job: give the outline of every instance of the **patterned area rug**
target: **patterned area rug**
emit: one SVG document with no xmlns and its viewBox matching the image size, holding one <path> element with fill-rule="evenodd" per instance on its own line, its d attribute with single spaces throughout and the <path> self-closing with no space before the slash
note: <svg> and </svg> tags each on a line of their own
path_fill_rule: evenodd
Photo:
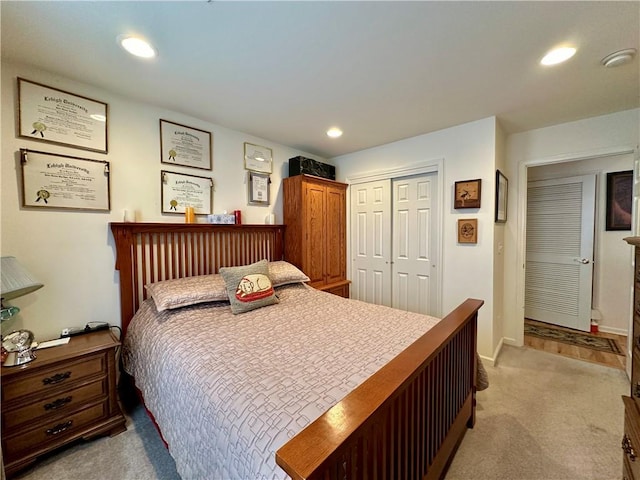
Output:
<svg viewBox="0 0 640 480">
<path fill-rule="evenodd" d="M 592 349 L 623 356 L 624 354 L 617 342 L 613 339 L 603 337 L 599 337 L 580 332 L 568 331 L 545 326 L 535 325 L 525 322 L 525 335 L 530 335 L 545 339 Z"/>
</svg>

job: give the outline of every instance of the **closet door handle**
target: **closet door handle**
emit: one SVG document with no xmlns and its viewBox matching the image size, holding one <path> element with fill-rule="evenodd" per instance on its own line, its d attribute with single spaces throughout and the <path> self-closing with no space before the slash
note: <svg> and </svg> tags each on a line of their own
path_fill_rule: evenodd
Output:
<svg viewBox="0 0 640 480">
<path fill-rule="evenodd" d="M 590 262 L 590 260 L 586 258 L 582 258 L 578 259 L 576 257 L 575 261 L 582 264 L 589 264 Z"/>
</svg>

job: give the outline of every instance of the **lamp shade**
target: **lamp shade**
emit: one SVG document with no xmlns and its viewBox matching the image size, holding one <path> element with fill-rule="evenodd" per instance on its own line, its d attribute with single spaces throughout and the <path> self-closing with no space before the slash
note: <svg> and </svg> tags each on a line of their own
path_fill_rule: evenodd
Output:
<svg viewBox="0 0 640 480">
<path fill-rule="evenodd" d="M 25 295 L 43 287 L 43 284 L 34 279 L 30 273 L 17 261 L 15 257 L 8 256 L 6 257 L 1 257 L 0 268 L 1 285 L 0 286 L 0 295 L 3 301 L 19 297 Z"/>
</svg>

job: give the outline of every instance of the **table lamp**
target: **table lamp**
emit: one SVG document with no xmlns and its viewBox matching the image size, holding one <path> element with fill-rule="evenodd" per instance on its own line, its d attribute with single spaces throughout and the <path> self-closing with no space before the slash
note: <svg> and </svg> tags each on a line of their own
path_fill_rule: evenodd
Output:
<svg viewBox="0 0 640 480">
<path fill-rule="evenodd" d="M 17 261 L 15 257 L 8 256 L 0 258 L 0 321 L 4 321 L 14 316 L 20 311 L 18 307 L 5 305 L 5 301 L 25 295 L 41 288 L 43 284 L 34 279 L 30 273 Z M 21 365 L 29 362 L 35 358 L 35 354 L 31 346 L 35 337 L 30 330 L 17 330 L 2 338 L 2 347 L 9 353 L 4 362 L 3 366 L 12 366 Z"/>
</svg>

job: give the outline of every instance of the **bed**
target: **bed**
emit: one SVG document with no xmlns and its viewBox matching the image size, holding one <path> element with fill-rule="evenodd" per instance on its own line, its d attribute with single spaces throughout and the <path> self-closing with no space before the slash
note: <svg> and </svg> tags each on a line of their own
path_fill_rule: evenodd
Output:
<svg viewBox="0 0 640 480">
<path fill-rule="evenodd" d="M 284 225 L 233 225 L 111 223 L 116 249 L 116 268 L 120 273 L 122 327 L 124 332 L 123 363 L 156 421 L 182 478 L 389 478 L 442 478 L 465 432 L 474 425 L 477 361 L 476 344 L 477 313 L 483 301 L 468 299 L 441 320 L 342 298 L 310 288 L 282 261 Z M 264 264 L 273 283 L 273 303 L 236 315 L 232 313 L 234 302 L 219 296 L 210 296 L 235 269 L 224 267 Z"/>
</svg>

